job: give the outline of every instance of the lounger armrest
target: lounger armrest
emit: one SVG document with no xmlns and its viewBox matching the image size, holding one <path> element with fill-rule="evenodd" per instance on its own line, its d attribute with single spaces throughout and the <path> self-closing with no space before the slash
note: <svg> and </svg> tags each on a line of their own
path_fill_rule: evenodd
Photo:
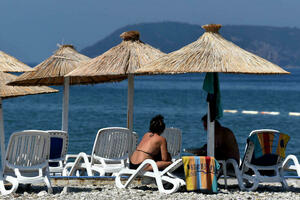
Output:
<svg viewBox="0 0 300 200">
<path fill-rule="evenodd" d="M 288 155 L 285 159 L 282 165 L 284 170 L 295 171 L 296 171 L 298 176 L 300 176 L 300 165 L 298 160 L 296 156 L 294 155 Z M 293 164 L 290 163 L 292 160 Z"/>
<path fill-rule="evenodd" d="M 5 175 L 4 178 L 3 176 L 1 171 L 0 176 L 4 179 L 0 180 L 0 187 L 1 195 L 7 195 L 16 191 L 18 187 L 19 183 L 17 180 L 17 178 L 10 176 Z M 4 182 L 4 181 L 6 182 L 10 182 L 12 185 L 13 186 L 9 189 L 6 188 Z"/>
<path fill-rule="evenodd" d="M 119 159 L 115 159 L 99 158 L 99 157 L 95 159 L 98 160 L 104 167 L 108 167 L 108 164 L 111 162 L 112 163 L 116 162 L 115 163 L 119 162 L 121 164 L 125 167 L 125 162 L 126 164 L 127 157 L 125 158 Z"/>
<path fill-rule="evenodd" d="M 136 170 L 134 170 L 126 168 L 120 171 L 117 175 L 115 180 L 117 188 L 127 188 L 135 178 L 139 176 L 146 177 L 154 178 L 159 191 L 159 192 L 167 194 L 170 194 L 176 192 L 179 188 L 180 186 L 185 184 L 184 180 L 175 177 L 171 177 L 163 174 L 169 173 L 168 172 L 164 170 L 164 172 L 159 171 L 157 166 L 154 160 L 150 159 L 145 159 L 139 166 Z M 167 168 L 172 171 L 172 169 L 177 167 L 178 165 L 182 165 L 182 160 L 180 159 L 168 166 Z M 121 176 L 123 176 L 124 175 L 130 175 L 128 179 L 124 185 L 121 181 Z M 169 183 L 173 185 L 173 187 L 169 189 L 165 189 L 163 185 L 163 183 Z M 153 169 L 153 171 L 147 171 L 143 170 L 149 165 L 151 165 Z"/>
<path fill-rule="evenodd" d="M 280 175 L 277 173 L 281 170 L 280 169 L 282 170 L 282 163 L 276 164 L 277 165 L 267 166 L 263 166 L 253 165 L 247 162 L 245 162 L 245 166 L 246 166 L 252 170 L 253 170 L 255 174 L 259 181 L 261 180 L 261 177 L 265 177 L 258 171 L 261 170 L 268 170 L 272 171 L 271 170 L 275 172 L 275 176 L 276 176 Z M 250 178 L 249 175 L 243 174 L 244 178 L 245 177 L 247 176 L 249 178 Z"/>
<path fill-rule="evenodd" d="M 243 183 L 242 173 L 240 169 L 238 168 L 240 167 L 238 163 L 237 164 L 236 160 L 232 159 L 227 159 L 229 160 L 226 160 L 224 168 L 225 166 L 226 168 L 226 172 L 228 167 L 228 166 L 232 165 L 233 166 L 235 175 L 238 181 L 239 186 L 241 190 L 245 190 L 245 187 Z"/>
<path fill-rule="evenodd" d="M 167 173 L 172 173 L 174 171 L 183 164 L 182 159 L 177 159 L 179 160 L 176 160 L 170 165 L 161 172 L 162 176 L 163 175 Z"/>
<path fill-rule="evenodd" d="M 83 152 L 82 152 L 77 155 L 73 165 L 72 166 L 72 167 L 68 175 L 69 176 L 70 176 L 74 175 L 77 169 L 77 168 L 80 164 L 82 162 L 85 164 L 87 172 L 88 172 L 88 173 L 90 177 L 92 173 L 91 172 L 91 166 L 90 159 L 91 157 L 85 153 Z"/>
<path fill-rule="evenodd" d="M 66 160 L 62 158 L 57 158 L 59 159 L 53 159 L 47 161 L 49 162 L 58 162 Z"/>
<path fill-rule="evenodd" d="M 6 162 L 5 167 L 6 167 L 13 170 L 18 169 L 22 171 L 31 171 L 41 169 L 39 168 L 43 169 L 47 167 L 48 167 L 48 162 L 45 162 L 38 165 L 30 166 L 26 167 L 17 165 L 13 165 Z"/>
<path fill-rule="evenodd" d="M 277 169 L 282 168 L 282 164 L 280 163 L 275 165 L 269 166 L 264 166 L 254 165 L 247 162 L 245 162 L 245 165 L 254 171 L 254 170 L 258 171 L 256 170 L 273 170 Z"/>
<path fill-rule="evenodd" d="M 69 162 L 72 162 L 68 159 L 73 159 L 73 161 L 77 158 L 80 153 L 78 154 L 67 154 L 65 157 L 65 164 Z M 87 156 L 90 161 L 91 159 L 91 155 L 85 155 Z"/>
</svg>

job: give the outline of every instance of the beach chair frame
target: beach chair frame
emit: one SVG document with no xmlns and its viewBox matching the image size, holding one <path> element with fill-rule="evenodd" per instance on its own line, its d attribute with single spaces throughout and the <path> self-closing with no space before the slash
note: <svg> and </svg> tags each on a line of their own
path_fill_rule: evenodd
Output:
<svg viewBox="0 0 300 200">
<path fill-rule="evenodd" d="M 174 162 L 162 171 L 159 171 L 159 170 L 154 160 L 150 159 L 146 159 L 146 160 L 141 163 L 141 164 L 136 170 L 127 168 L 123 169 L 117 174 L 115 179 L 115 183 L 118 188 L 128 188 L 128 186 L 132 183 L 134 179 L 138 177 L 142 177 L 144 178 L 146 177 L 154 179 L 160 193 L 170 194 L 176 192 L 180 187 L 181 186 L 185 185 L 185 180 L 181 179 L 173 174 L 171 173 L 174 171 L 183 164 L 181 159 L 179 159 Z M 128 180 L 127 180 L 124 185 L 121 181 L 121 177 L 125 177 L 123 176 L 129 176 Z M 165 189 L 163 183 L 169 183 L 173 186 L 169 189 Z M 143 170 L 149 165 L 151 165 L 153 169 L 153 172 Z"/>
<path fill-rule="evenodd" d="M 245 154 L 241 165 L 240 167 L 234 159 L 228 159 L 226 162 L 226 169 L 230 165 L 234 166 L 235 175 L 237 178 L 240 189 L 248 191 L 253 191 L 257 189 L 260 183 L 265 182 L 280 182 L 285 190 L 289 187 L 283 175 L 283 159 L 279 156 L 276 164 L 268 166 L 261 166 L 252 164 L 251 161 L 254 150 L 254 145 L 251 141 L 247 140 L 247 144 L 245 150 Z M 278 134 L 280 134 L 280 132 L 276 130 L 270 129 L 262 129 L 258 130 L 255 130 L 250 133 L 249 137 L 255 134 L 263 132 L 268 132 Z M 263 175 L 259 172 L 261 170 L 275 171 L 273 176 Z M 247 172 L 250 169 L 255 173 L 250 175 Z"/>
<path fill-rule="evenodd" d="M 68 134 L 66 131 L 56 130 L 47 130 L 48 134 L 49 132 L 50 140 L 50 157 L 51 155 L 51 139 L 54 138 L 58 138 L 62 140 L 62 145 L 61 149 L 59 149 L 61 152 L 59 157 L 54 159 L 51 159 L 51 156 L 49 160 L 49 165 L 52 163 L 55 163 L 59 165 L 54 167 L 53 166 L 49 166 L 49 169 L 51 175 L 62 175 L 62 172 L 64 168 L 65 164 L 66 155 L 68 150 Z"/>
<path fill-rule="evenodd" d="M 49 176 L 49 169 L 48 162 L 50 151 L 50 138 L 48 132 L 35 130 L 31 130 L 29 131 L 25 131 L 17 132 L 13 133 L 10 137 L 5 159 L 4 174 L 4 179 L 8 178 L 13 177 L 13 181 L 17 188 L 20 183 L 25 184 L 33 184 L 43 182 L 46 184 L 49 193 L 52 193 L 52 188 Z"/>
<path fill-rule="evenodd" d="M 167 145 L 168 151 L 171 155 L 173 161 L 177 160 L 177 159 L 181 158 L 182 148 L 182 133 L 180 129 L 171 127 L 172 128 L 166 128 L 162 134 L 161 135 L 161 136 L 165 137 L 166 141 L 167 141 Z"/>
<path fill-rule="evenodd" d="M 93 147 L 92 154 L 88 156 L 86 153 L 82 152 L 77 155 L 75 161 L 72 163 L 67 163 L 63 171 L 63 175 L 71 176 L 75 175 L 78 176 L 84 172 L 86 172 L 88 176 L 92 176 L 96 175 L 103 176 L 107 174 L 113 174 L 118 172 L 122 169 L 126 167 L 128 159 L 128 153 L 133 150 L 132 144 L 136 146 L 136 144 L 133 144 L 133 139 L 137 140 L 135 135 L 134 138 L 129 129 L 120 127 L 110 127 L 106 128 L 103 128 L 99 130 L 96 136 Z"/>
<path fill-rule="evenodd" d="M 288 155 L 284 161 L 283 164 L 283 169 L 286 171 L 296 171 L 298 177 L 300 177 L 300 165 L 298 160 L 296 156 L 294 155 Z M 293 164 L 290 163 L 293 162 Z"/>
</svg>

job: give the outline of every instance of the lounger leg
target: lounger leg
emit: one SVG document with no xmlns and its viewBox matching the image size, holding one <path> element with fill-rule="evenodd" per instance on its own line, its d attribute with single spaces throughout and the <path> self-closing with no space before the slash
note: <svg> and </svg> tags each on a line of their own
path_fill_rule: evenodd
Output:
<svg viewBox="0 0 300 200">
<path fill-rule="evenodd" d="M 65 166 L 62 172 L 62 176 L 67 176 L 69 173 L 69 171 Z"/>
<path fill-rule="evenodd" d="M 148 164 L 149 163 L 152 167 L 154 175 L 155 173 L 155 178 L 157 186 L 159 190 L 159 192 L 167 194 L 170 194 L 177 191 L 180 186 L 180 182 L 175 178 L 173 178 L 166 176 L 162 176 L 160 171 L 159 171 L 157 166 L 155 162 L 153 160 L 149 160 Z M 174 186 L 170 189 L 165 189 L 163 185 L 163 181 L 169 183 L 173 185 Z"/>
<path fill-rule="evenodd" d="M 117 175 L 115 179 L 116 186 L 119 188 L 127 188 L 135 178 L 139 175 L 140 175 L 141 171 L 145 170 L 143 169 L 148 165 L 144 165 L 137 168 L 140 170 L 135 170 L 125 169 L 120 171 Z M 123 175 L 130 175 L 130 176 L 126 182 L 125 184 L 122 184 L 121 180 L 121 176 Z M 131 174 L 128 173 L 130 172 Z"/>
<path fill-rule="evenodd" d="M 144 170 L 147 166 L 147 164 L 143 164 L 145 165 L 141 166 L 137 169 L 137 173 L 134 174 L 130 176 L 127 182 L 125 183 L 124 188 L 127 188 L 130 184 L 140 173 L 140 172 L 144 171 Z"/>
<path fill-rule="evenodd" d="M 288 185 L 285 179 L 283 178 L 281 182 L 282 186 L 284 190 L 287 190 L 289 186 Z"/>
<path fill-rule="evenodd" d="M 281 181 L 282 186 L 284 190 L 287 190 L 289 187 L 284 177 L 283 172 L 283 170 L 285 169 L 281 168 L 280 167 L 279 174 Z"/>
<path fill-rule="evenodd" d="M 250 191 L 254 191 L 258 188 L 259 184 L 259 182 L 256 176 L 256 175 L 251 176 L 247 175 L 244 174 L 243 177 L 243 182 L 242 182 L 244 190 L 243 188 L 242 190 Z"/>
<path fill-rule="evenodd" d="M 72 167 L 69 173 L 69 176 L 71 176 L 77 171 L 78 167 L 80 164 L 81 160 L 83 160 L 85 164 L 86 169 L 88 176 L 93 176 L 92 170 L 91 169 L 91 165 L 86 154 L 84 153 L 79 153 L 79 154 L 76 159 L 73 166 Z"/>
<path fill-rule="evenodd" d="M 227 173 L 226 166 L 224 166 L 223 169 L 224 181 L 225 185 L 225 189 L 227 189 Z"/>
<path fill-rule="evenodd" d="M 50 180 L 48 175 L 44 177 L 44 181 L 47 186 L 48 190 L 48 193 L 52 194 L 53 192 L 53 191 Z"/>
<path fill-rule="evenodd" d="M 147 159 L 135 170 L 125 169 L 120 171 L 118 175 L 117 175 L 115 180 L 117 188 L 127 188 L 132 181 L 138 176 L 141 175 L 146 177 L 150 177 L 155 179 L 159 192 L 167 194 L 169 194 L 177 191 L 181 184 L 181 183 L 178 178 L 173 178 L 166 175 L 163 175 L 167 173 L 165 171 L 164 173 L 159 171 L 155 161 L 148 159 Z M 120 179 L 122 175 L 128 175 L 130 174 L 131 175 L 127 181 L 124 185 L 122 184 Z M 171 184 L 174 186 L 170 189 L 165 189 L 163 186 L 163 181 Z M 153 168 L 153 172 L 150 172 L 144 171 L 144 168 L 148 166 L 149 163 Z"/>
<path fill-rule="evenodd" d="M 226 161 L 224 160 L 219 160 L 218 162 L 222 164 L 222 168 L 224 179 L 225 189 L 227 189 L 227 170 Z"/>
<path fill-rule="evenodd" d="M 161 188 L 158 188 L 161 193 L 170 194 L 175 192 L 179 189 L 180 185 L 181 185 L 179 180 L 177 179 L 172 178 L 165 176 L 164 175 L 161 179 L 161 181 L 164 181 L 168 183 L 170 183 L 174 186 L 170 189 L 165 189 L 163 186 L 163 184 Z"/>
<path fill-rule="evenodd" d="M 19 184 L 16 178 L 10 176 L 6 176 L 4 179 L 8 182 L 9 182 L 13 185 L 12 186 L 9 190 L 6 189 L 4 185 L 4 182 L 1 178 L 0 183 L 0 187 L 1 195 L 7 195 L 16 191 L 18 187 Z"/>
<path fill-rule="evenodd" d="M 227 167 L 227 166 L 231 164 L 233 166 L 236 178 L 237 178 L 239 186 L 241 190 L 245 190 L 245 187 L 243 182 L 242 175 L 239 169 L 239 165 L 237 163 L 234 159 L 228 159 L 226 162 L 226 169 Z"/>
<path fill-rule="evenodd" d="M 284 161 L 283 164 L 283 168 L 285 169 L 289 169 L 289 161 L 292 160 L 294 164 L 295 168 L 294 170 L 296 171 L 298 176 L 300 176 L 300 165 L 296 156 L 294 155 L 288 155 Z"/>
</svg>

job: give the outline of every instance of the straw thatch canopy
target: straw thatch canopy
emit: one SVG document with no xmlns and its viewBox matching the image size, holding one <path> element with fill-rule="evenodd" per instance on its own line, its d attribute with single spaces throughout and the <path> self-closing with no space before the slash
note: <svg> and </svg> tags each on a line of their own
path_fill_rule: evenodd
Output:
<svg viewBox="0 0 300 200">
<path fill-rule="evenodd" d="M 213 72 L 234 73 L 257 74 L 285 74 L 289 73 L 278 66 L 254 54 L 249 52 L 226 40 L 218 32 L 221 27 L 219 24 L 211 24 L 202 26 L 206 31 L 198 40 L 184 47 L 150 63 L 142 68 L 136 71 L 137 74 L 163 74 L 186 73 Z"/>
<path fill-rule="evenodd" d="M 50 88 L 51 87 L 44 86 L 38 87 L 40 86 L 9 86 L 5 84 L 11 81 L 12 81 L 18 77 L 14 75 L 8 73 L 0 72 L 0 97 L 4 99 L 13 97 L 29 95 L 38 94 L 49 93 L 53 93 L 58 92 L 58 90 Z"/>
<path fill-rule="evenodd" d="M 33 69 L 22 62 L 11 56 L 7 54 L 2 51 L 0 51 L 0 71 L 5 72 L 22 72 L 33 71 Z"/>
<path fill-rule="evenodd" d="M 21 75 L 15 80 L 8 85 L 20 85 L 24 86 L 43 85 L 64 85 L 64 76 L 73 70 L 78 67 L 80 62 L 84 62 L 91 59 L 79 53 L 78 53 L 72 45 L 62 45 L 53 55 L 35 67 L 34 66 L 34 71 L 25 73 Z M 71 82 L 72 84 L 72 79 Z"/>
<path fill-rule="evenodd" d="M 106 52 L 99 56 L 85 63 L 77 69 L 68 74 L 67 76 L 72 77 L 81 77 L 80 82 L 76 82 L 81 84 L 88 83 L 97 83 L 113 81 L 118 81 L 126 79 L 128 74 L 132 74 L 138 69 L 142 66 L 149 62 L 159 58 L 165 54 L 151 46 L 140 41 L 139 37 L 140 35 L 138 31 L 131 31 L 127 32 L 123 32 L 120 36 L 123 40 L 120 44 L 112 48 Z"/>
</svg>

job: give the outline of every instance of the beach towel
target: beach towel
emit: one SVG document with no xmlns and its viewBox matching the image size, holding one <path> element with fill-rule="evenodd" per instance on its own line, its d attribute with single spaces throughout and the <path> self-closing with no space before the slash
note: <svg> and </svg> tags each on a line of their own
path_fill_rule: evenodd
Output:
<svg viewBox="0 0 300 200">
<path fill-rule="evenodd" d="M 217 161 L 214 157 L 204 156 L 185 156 L 181 158 L 183 159 L 186 183 L 186 189 L 189 191 L 199 190 L 203 190 L 216 193 L 217 191 L 217 177 L 216 173 L 218 169 L 219 171 L 220 166 Z"/>
<path fill-rule="evenodd" d="M 282 133 L 266 132 L 262 132 L 250 136 L 249 140 L 253 142 L 255 146 L 254 149 L 254 158 L 258 158 L 264 156 L 262 155 L 272 154 L 277 155 L 283 158 L 285 158 L 285 150 L 288 142 L 290 138 L 287 134 Z"/>
</svg>

